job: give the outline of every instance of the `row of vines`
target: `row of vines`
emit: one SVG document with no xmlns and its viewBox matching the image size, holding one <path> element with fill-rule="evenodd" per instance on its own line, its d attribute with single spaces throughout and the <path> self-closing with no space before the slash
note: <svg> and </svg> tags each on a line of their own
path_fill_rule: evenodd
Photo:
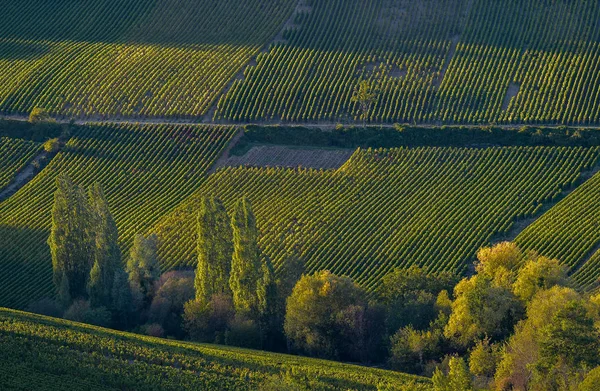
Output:
<svg viewBox="0 0 600 391">
<path fill-rule="evenodd" d="M 26 140 L 4 137 L 0 137 L 0 191 L 6 187 L 14 178 L 17 173 L 32 159 L 41 148 L 40 143 Z"/>
<path fill-rule="evenodd" d="M 0 309 L 0 379 L 5 390 L 24 390 L 39 389 L 42 384 L 48 390 L 219 390 L 256 390 L 265 379 L 281 374 L 291 373 L 295 377 L 308 379 L 312 390 L 375 390 L 379 386 L 391 391 L 410 384 L 412 390 L 426 389 L 427 379 L 385 370 L 350 365 L 314 359 L 257 351 L 178 342 L 120 332 L 8 310 Z"/>
<path fill-rule="evenodd" d="M 51 223 L 51 210 L 57 174 L 64 172 L 76 182 L 86 187 L 98 181 L 104 188 L 119 229 L 121 242 L 125 250 L 135 234 L 143 233 L 163 215 L 171 210 L 198 189 L 207 172 L 236 132 L 235 128 L 229 127 L 126 125 L 95 125 L 77 129 L 75 134 L 45 168 L 17 193 L 0 204 L 0 303 L 5 306 L 22 307 L 43 296 L 53 294 L 50 254 L 46 243 Z"/>
<path fill-rule="evenodd" d="M 43 107 L 53 114 L 74 117 L 114 118 L 119 117 L 167 117 L 187 118 L 203 116 L 235 73 L 275 35 L 283 22 L 293 12 L 294 0 L 213 1 L 179 0 L 156 1 L 117 0 L 83 1 L 74 6 L 72 1 L 8 0 L 3 2 L 3 11 L 0 15 L 0 113 L 29 113 L 33 107 Z"/>
<path fill-rule="evenodd" d="M 570 269 L 575 280 L 585 288 L 593 288 L 599 286 L 600 253 L 600 174 L 596 174 L 563 200 L 548 211 L 520 234 L 516 239 L 517 243 L 525 248 L 535 249 L 543 255 L 561 259 Z"/>
<path fill-rule="evenodd" d="M 422 266 L 433 272 L 444 270 L 464 272 L 480 246 L 507 233 L 517 218 L 531 215 L 539 211 L 543 203 L 553 200 L 564 189 L 576 185 L 581 173 L 596 163 L 598 148 L 507 147 L 479 149 L 459 148 L 435 148 L 358 150 L 346 164 L 336 171 L 300 169 L 237 167 L 224 168 L 209 177 L 196 194 L 157 224 L 152 230 L 159 235 L 164 269 L 195 265 L 194 223 L 199 196 L 219 196 L 229 208 L 242 196 L 247 196 L 253 204 L 262 236 L 260 245 L 278 268 L 292 253 L 304 258 L 309 271 L 325 269 L 351 277 L 371 291 L 376 288 L 382 276 L 395 267 Z"/>
</svg>

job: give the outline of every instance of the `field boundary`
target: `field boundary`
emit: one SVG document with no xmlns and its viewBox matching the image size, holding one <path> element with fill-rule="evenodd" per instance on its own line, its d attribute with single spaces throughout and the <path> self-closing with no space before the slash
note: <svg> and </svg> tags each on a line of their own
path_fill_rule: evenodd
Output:
<svg viewBox="0 0 600 391">
<path fill-rule="evenodd" d="M 543 204 L 539 211 L 530 216 L 520 219 L 514 220 L 509 232 L 503 235 L 496 235 L 496 237 L 491 240 L 492 244 L 496 244 L 500 242 L 509 241 L 514 241 L 518 236 L 520 234 L 552 208 L 558 204 L 600 171 L 600 160 L 592 167 L 581 172 L 578 182 L 574 185 L 563 189 L 555 198 L 555 199 Z M 591 255 L 570 271 L 571 274 L 578 270 L 581 266 L 587 262 L 591 256 Z M 600 241 L 597 245 L 598 249 L 600 249 Z"/>
</svg>

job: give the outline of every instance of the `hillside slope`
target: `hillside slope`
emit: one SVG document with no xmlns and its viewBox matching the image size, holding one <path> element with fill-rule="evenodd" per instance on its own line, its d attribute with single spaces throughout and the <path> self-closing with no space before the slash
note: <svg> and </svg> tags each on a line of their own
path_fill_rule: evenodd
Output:
<svg viewBox="0 0 600 391">
<path fill-rule="evenodd" d="M 74 128 L 74 134 L 64 147 L 41 172 L 15 194 L 0 204 L 0 303 L 4 306 L 21 308 L 45 295 L 52 295 L 54 291 L 51 279 L 51 261 L 49 248 L 47 244 L 51 222 L 51 211 L 56 177 L 61 173 L 66 173 L 77 183 L 85 187 L 97 182 L 103 186 L 120 233 L 120 242 L 125 253 L 134 235 L 143 233 L 161 217 L 195 192 L 206 177 L 206 173 L 236 132 L 237 128 L 229 127 L 183 126 L 173 125 L 92 125 Z"/>
<path fill-rule="evenodd" d="M 410 390 L 425 390 L 428 383 L 427 379 L 395 372 L 314 359 L 213 345 L 197 344 L 166 340 L 105 329 L 97 327 L 0 308 L 0 380 L 3 390 L 31 390 L 35 389 L 56 390 L 200 390 L 256 390 L 265 379 L 288 372 L 295 378 L 308 381 L 308 385 L 315 390 L 375 390 L 382 386 L 391 391 L 407 386 Z"/>
<path fill-rule="evenodd" d="M 0 18 L 0 112 L 27 114 L 35 105 L 69 117 L 116 118 L 158 118 L 229 121 L 353 122 L 359 119 L 358 105 L 352 102 L 352 93 L 361 79 L 373 79 L 383 71 L 385 75 L 378 83 L 376 102 L 366 115 L 372 123 L 529 123 L 600 124 L 600 4 L 596 1 L 566 0 L 369 0 L 148 0 L 85 0 L 73 5 L 73 1 L 5 0 Z"/>
<path fill-rule="evenodd" d="M 198 198 L 205 195 L 220 197 L 229 208 L 242 196 L 248 197 L 254 205 L 258 226 L 262 233 L 261 246 L 277 267 L 291 254 L 296 253 L 303 258 L 309 271 L 327 269 L 335 273 L 348 275 L 370 290 L 375 289 L 381 277 L 395 267 L 417 264 L 433 271 L 464 272 L 479 248 L 497 235 L 507 232 L 516 218 L 533 214 L 568 187 L 575 185 L 580 173 L 595 163 L 598 156 L 598 148 L 536 147 L 498 147 L 494 148 L 433 148 L 358 150 L 348 162 L 338 170 L 285 169 L 281 168 L 225 168 L 210 176 L 197 193 L 169 215 L 161 219 L 151 231 L 159 234 L 164 269 L 195 265 L 194 229 Z"/>
</svg>

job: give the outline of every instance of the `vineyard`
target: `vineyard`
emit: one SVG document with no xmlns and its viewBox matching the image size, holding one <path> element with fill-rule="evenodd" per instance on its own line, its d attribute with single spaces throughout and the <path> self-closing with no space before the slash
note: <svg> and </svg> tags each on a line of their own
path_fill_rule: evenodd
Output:
<svg viewBox="0 0 600 391">
<path fill-rule="evenodd" d="M 0 112 L 26 114 L 36 105 L 66 117 L 121 118 L 159 118 L 226 121 L 353 122 L 359 119 L 358 105 L 352 102 L 353 91 L 361 79 L 373 80 L 377 95 L 367 115 L 370 123 L 532 123 L 598 125 L 600 121 L 600 4 L 596 1 L 564 0 L 372 0 L 220 0 L 155 0 L 142 2 L 131 0 L 71 1 L 5 0 L 0 18 Z"/>
<path fill-rule="evenodd" d="M 596 174 L 522 232 L 516 239 L 517 243 L 526 248 L 536 249 L 543 255 L 558 258 L 569 266 L 575 280 L 584 288 L 594 288 L 599 286 L 600 254 L 600 227 L 600 174 Z"/>
<path fill-rule="evenodd" d="M 92 326 L 4 309 L 0 309 L 0 377 L 4 390 L 27 390 L 36 389 L 43 383 L 50 390 L 127 390 L 256 390 L 264 380 L 282 374 L 291 373 L 292 378 L 307 379 L 311 390 L 377 390 L 379 386 L 391 391 L 399 390 L 401 386 L 409 386 L 411 390 L 426 390 L 427 379 L 400 373 L 327 361 L 280 354 L 234 348 L 178 342 L 114 331 Z"/>
<path fill-rule="evenodd" d="M 41 148 L 41 144 L 31 141 L 4 137 L 0 137 L 0 191 L 6 187 L 13 179 L 18 171 L 23 168 L 25 164 L 31 160 Z"/>
<path fill-rule="evenodd" d="M 334 273 L 349 275 L 372 292 L 382 276 L 397 266 L 419 265 L 433 272 L 444 270 L 464 272 L 480 246 L 508 232 L 516 218 L 533 215 L 547 202 L 578 182 L 579 174 L 596 163 L 598 148 L 535 147 L 480 148 L 430 148 L 359 150 L 338 170 L 227 167 L 209 177 L 196 194 L 157 224 L 152 231 L 157 233 L 162 244 L 161 251 L 165 269 L 193 265 L 195 261 L 194 218 L 198 198 L 204 195 L 218 195 L 229 208 L 240 196 L 247 196 L 253 204 L 262 235 L 261 246 L 278 268 L 290 254 L 296 253 L 303 258 L 309 271 L 328 269 Z"/>
<path fill-rule="evenodd" d="M 150 1 L 122 0 L 80 1 L 75 5 L 69 0 L 48 2 L 43 0 L 5 0 L 0 15 L 0 111 L 15 113 L 29 113 L 33 107 L 43 107 L 54 114 L 76 117 L 195 117 L 205 114 L 229 81 L 276 33 L 285 20 L 291 15 L 295 4 L 292 0 L 222 0 L 217 2 L 210 0 L 154 0 Z"/>
<path fill-rule="evenodd" d="M 53 292 L 50 255 L 47 241 L 51 220 L 51 211 L 56 176 L 64 171 L 76 182 L 86 187 L 97 181 L 103 185 L 119 229 L 121 243 L 125 251 L 135 234 L 144 232 L 162 216 L 171 210 L 197 190 L 206 173 L 237 130 L 231 127 L 178 126 L 172 125 L 152 126 L 122 125 L 96 125 L 74 129 L 75 133 L 65 146 L 40 173 L 17 193 L 0 204 L 0 302 L 5 306 L 22 308 L 30 302 Z"/>
<path fill-rule="evenodd" d="M 310 0 L 269 53 L 259 55 L 257 66 L 248 68 L 244 80 L 237 81 L 219 103 L 218 118 L 240 121 L 276 120 L 291 121 L 353 121 L 358 119 L 357 105 L 351 102 L 353 90 L 361 78 L 379 80 L 378 99 L 368 113 L 370 122 L 424 122 L 465 123 L 509 122 L 516 123 L 598 123 L 600 119 L 600 25 L 600 3 L 592 1 L 562 0 L 539 1 L 455 0 L 378 0 L 366 2 L 358 0 Z"/>
</svg>

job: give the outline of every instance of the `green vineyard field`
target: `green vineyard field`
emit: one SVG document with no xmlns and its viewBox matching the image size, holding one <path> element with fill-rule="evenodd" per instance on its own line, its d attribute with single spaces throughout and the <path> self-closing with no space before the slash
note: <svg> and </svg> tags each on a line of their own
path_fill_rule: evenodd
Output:
<svg viewBox="0 0 600 391">
<path fill-rule="evenodd" d="M 160 118 L 229 121 L 353 122 L 359 118 L 358 106 L 350 100 L 360 79 L 369 79 L 385 69 L 378 95 L 368 114 L 369 123 L 528 123 L 598 125 L 600 120 L 600 6 L 597 1 L 565 0 L 369 0 L 197 0 L 117 0 L 79 1 L 75 7 L 71 1 L 5 0 L 0 18 L 0 112 L 26 114 L 36 105 L 66 117 L 109 118 Z"/>
<path fill-rule="evenodd" d="M 0 379 L 3 390 L 33 390 L 43 384 L 46 390 L 204 390 L 257 390 L 260 384 L 270 377 L 291 372 L 296 377 L 310 379 L 311 390 L 377 390 L 379 386 L 391 391 L 407 386 L 412 390 L 425 390 L 428 383 L 427 379 L 391 371 L 281 354 L 212 345 L 186 343 L 114 331 L 97 327 L 0 308 Z"/>
<path fill-rule="evenodd" d="M 600 231 L 600 174 L 596 174 L 567 197 L 544 214 L 537 220 L 529 226 L 516 238 L 516 242 L 524 248 L 534 249 L 543 255 L 557 258 L 569 266 L 575 280 L 585 288 L 593 288 L 598 287 L 600 280 Z"/>
<path fill-rule="evenodd" d="M 120 239 L 124 251 L 136 233 L 143 233 L 163 215 L 174 208 L 198 189 L 208 170 L 237 130 L 231 127 L 180 126 L 171 125 L 95 125 L 73 129 L 75 133 L 60 153 L 37 175 L 14 195 L 0 204 L 0 302 L 5 306 L 22 308 L 32 301 L 52 293 L 50 252 L 47 243 L 51 221 L 51 211 L 56 176 L 64 171 L 77 183 L 87 187 L 97 181 L 103 186 L 120 232 Z"/>
<path fill-rule="evenodd" d="M 262 233 L 261 246 L 278 268 L 290 253 L 297 253 L 304 259 L 309 271 L 324 269 L 350 276 L 373 292 L 383 275 L 398 266 L 420 265 L 433 272 L 444 270 L 464 272 L 479 248 L 509 231 L 515 219 L 536 213 L 544 203 L 553 200 L 563 189 L 575 186 L 581 172 L 594 166 L 598 157 L 598 148 L 542 147 L 495 147 L 491 148 L 430 148 L 359 150 L 340 169 L 333 171 L 298 169 L 228 167 L 218 171 L 203 184 L 200 190 L 173 213 L 163 219 L 151 230 L 159 235 L 165 269 L 193 265 L 195 261 L 194 215 L 199 197 L 207 195 L 220 197 L 229 209 L 240 196 L 248 196 L 254 206 L 259 228 Z"/>
<path fill-rule="evenodd" d="M 29 113 L 34 106 L 42 107 L 54 114 L 103 118 L 119 116 L 134 117 L 190 117 L 203 115 L 240 68 L 268 42 L 293 11 L 293 0 L 255 0 L 251 1 L 229 0 L 152 0 L 148 1 L 126 0 L 83 0 L 74 5 L 71 0 L 47 1 L 41 0 L 4 0 L 0 17 L 0 111 L 15 113 Z"/>
<path fill-rule="evenodd" d="M 369 78 L 383 66 L 386 70 L 378 100 L 368 114 L 372 123 L 386 122 L 501 123 L 598 123 L 600 119 L 600 29 L 598 25 L 600 6 L 599 2 L 571 0 L 511 0 L 507 1 L 487 0 L 377 0 L 366 2 L 359 0 L 312 0 L 298 13 L 295 23 L 268 53 L 259 55 L 257 65 L 248 69 L 244 80 L 236 81 L 230 91 L 220 100 L 217 118 L 245 121 L 268 120 L 300 121 L 352 121 L 358 118 L 357 106 L 350 101 L 359 78 Z"/>
<path fill-rule="evenodd" d="M 6 137 L 0 137 L 0 191 L 6 187 L 14 178 L 16 174 L 23 168 L 25 164 L 31 160 L 41 148 L 41 144 L 31 141 L 19 139 L 15 139 Z"/>
</svg>

